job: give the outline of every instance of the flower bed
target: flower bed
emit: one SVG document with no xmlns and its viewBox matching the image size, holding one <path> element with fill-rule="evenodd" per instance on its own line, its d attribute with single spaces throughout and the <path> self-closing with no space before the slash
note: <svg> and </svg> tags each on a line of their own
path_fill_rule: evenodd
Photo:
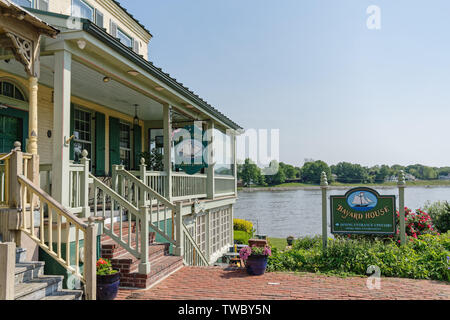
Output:
<svg viewBox="0 0 450 320">
<path fill-rule="evenodd" d="M 380 267 L 382 276 L 421 279 L 428 279 L 450 281 L 450 274 L 448 258 L 450 254 L 450 232 L 442 235 L 423 234 L 410 237 L 406 244 L 401 246 L 393 239 L 383 239 L 383 241 L 363 239 L 343 239 L 329 240 L 327 249 L 323 250 L 320 237 L 299 239 L 294 244 L 293 249 L 285 252 L 274 250 L 268 262 L 268 271 L 295 271 L 327 273 L 341 275 L 366 275 L 367 268 L 372 265 Z M 418 221 L 414 218 L 415 223 L 423 224 L 420 219 Z"/>
</svg>

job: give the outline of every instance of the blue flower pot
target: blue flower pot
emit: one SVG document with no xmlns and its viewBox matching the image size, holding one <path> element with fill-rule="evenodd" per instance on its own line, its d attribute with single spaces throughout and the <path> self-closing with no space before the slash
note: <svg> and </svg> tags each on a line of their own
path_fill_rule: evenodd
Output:
<svg viewBox="0 0 450 320">
<path fill-rule="evenodd" d="M 267 256 L 261 255 L 250 255 L 247 260 L 246 263 L 246 269 L 248 274 L 251 275 L 260 275 L 264 274 L 267 266 L 267 260 L 268 262 Z"/>
<path fill-rule="evenodd" d="M 118 271 L 116 274 L 110 275 L 97 275 L 97 300 L 114 300 L 116 297 L 118 292 L 120 281 L 120 274 Z"/>
</svg>

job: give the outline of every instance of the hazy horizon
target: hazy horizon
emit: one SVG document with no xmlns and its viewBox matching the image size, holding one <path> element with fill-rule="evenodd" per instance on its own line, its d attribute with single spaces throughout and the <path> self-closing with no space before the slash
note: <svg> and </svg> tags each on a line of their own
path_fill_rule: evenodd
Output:
<svg viewBox="0 0 450 320">
<path fill-rule="evenodd" d="M 324 161 L 331 165 L 343 161 L 369 166 L 385 164 L 409 165 L 418 163 L 434 167 L 450 166 L 450 148 L 446 148 L 449 136 L 447 127 L 450 123 L 450 34 L 445 31 L 450 30 L 450 2 L 441 0 L 431 2 L 399 0 L 395 1 L 383 0 L 329 0 L 311 1 L 285 0 L 276 2 L 267 0 L 225 1 L 197 0 L 146 1 L 122 0 L 121 4 L 155 35 L 149 44 L 150 60 L 177 79 L 233 120 L 246 129 L 280 129 L 280 161 L 298 166 L 307 158 Z M 366 11 L 371 4 L 381 9 L 381 30 L 368 30 L 366 23 L 370 15 Z"/>
</svg>

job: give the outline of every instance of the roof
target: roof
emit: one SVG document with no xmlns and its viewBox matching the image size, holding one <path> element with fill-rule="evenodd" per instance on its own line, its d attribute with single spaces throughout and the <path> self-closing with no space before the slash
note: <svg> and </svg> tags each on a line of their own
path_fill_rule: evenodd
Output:
<svg viewBox="0 0 450 320">
<path fill-rule="evenodd" d="M 10 10 L 16 13 L 17 16 L 21 16 L 22 20 L 27 22 L 38 28 L 41 34 L 44 34 L 50 37 L 55 38 L 60 31 L 52 26 L 48 24 L 26 10 L 12 2 L 8 0 L 0 0 L 0 8 Z"/>
<path fill-rule="evenodd" d="M 119 1 L 113 0 L 112 1 L 118 6 L 131 18 L 140 26 L 148 33 L 149 33 L 152 38 L 153 36 L 149 30 L 138 20 L 130 13 L 127 10 L 127 9 L 122 6 Z"/>
<path fill-rule="evenodd" d="M 195 93 L 164 71 L 156 66 L 151 62 L 146 60 L 141 56 L 133 51 L 94 23 L 83 18 L 83 30 L 87 32 L 110 47 L 117 52 L 138 65 L 159 80 L 180 94 L 187 99 L 193 102 L 206 112 L 212 114 L 224 123 L 235 130 L 244 129 L 200 97 Z"/>
</svg>

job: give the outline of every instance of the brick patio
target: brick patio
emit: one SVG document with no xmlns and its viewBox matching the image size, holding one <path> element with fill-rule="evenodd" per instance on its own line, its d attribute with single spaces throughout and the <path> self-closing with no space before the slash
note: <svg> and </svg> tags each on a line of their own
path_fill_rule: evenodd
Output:
<svg viewBox="0 0 450 320">
<path fill-rule="evenodd" d="M 220 299 L 235 300 L 291 300 L 330 299 L 334 300 L 365 299 L 381 299 L 386 300 L 403 299 L 450 300 L 450 284 L 434 281 L 391 278 L 381 278 L 381 290 L 369 290 L 366 285 L 367 278 L 354 277 L 350 278 L 329 277 L 315 274 L 273 273 L 267 273 L 261 276 L 248 276 L 244 270 L 224 270 L 223 268 L 213 267 L 202 268 L 198 267 L 184 267 L 149 290 L 120 290 L 117 299 L 146 300 L 216 300 Z"/>
</svg>

